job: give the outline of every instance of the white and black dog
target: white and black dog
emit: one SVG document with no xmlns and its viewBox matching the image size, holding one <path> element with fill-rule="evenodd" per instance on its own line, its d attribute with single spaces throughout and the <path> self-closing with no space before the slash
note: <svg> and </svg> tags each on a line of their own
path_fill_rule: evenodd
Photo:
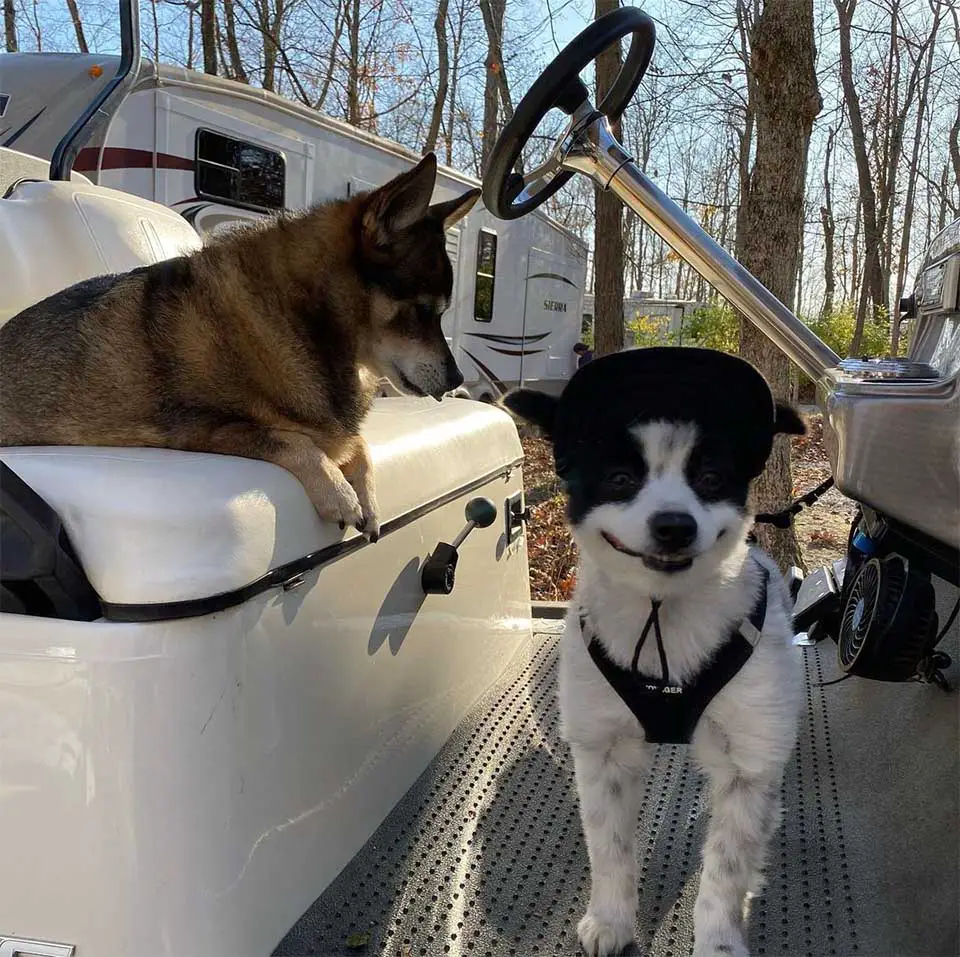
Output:
<svg viewBox="0 0 960 957">
<path fill-rule="evenodd" d="M 746 541 L 751 522 L 747 503 L 750 483 L 764 469 L 776 433 L 803 434 L 804 425 L 794 410 L 775 403 L 765 379 L 747 361 L 708 349 L 657 348 L 627 351 L 596 360 L 577 371 L 559 398 L 520 388 L 502 400 L 511 411 L 539 427 L 552 440 L 556 467 L 568 494 L 568 516 L 580 555 L 577 587 L 561 646 L 559 694 L 563 736 L 571 747 L 592 880 L 590 903 L 578 929 L 581 945 L 589 955 L 617 954 L 633 940 L 638 887 L 634 840 L 645 775 L 656 743 L 691 743 L 695 760 L 709 777 L 712 810 L 694 916 L 695 955 L 747 955 L 743 924 L 749 895 L 758 890 L 767 845 L 779 822 L 781 778 L 795 741 L 802 687 L 792 640 L 788 592 L 772 559 Z"/>
</svg>

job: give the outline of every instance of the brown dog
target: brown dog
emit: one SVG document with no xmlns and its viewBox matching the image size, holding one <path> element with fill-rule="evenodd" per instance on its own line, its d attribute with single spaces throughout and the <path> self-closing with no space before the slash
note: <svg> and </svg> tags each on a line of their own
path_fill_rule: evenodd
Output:
<svg viewBox="0 0 960 957">
<path fill-rule="evenodd" d="M 135 270 L 81 282 L 21 312 L 0 328 L 0 445 L 78 445 L 162 447 L 263 459 L 286 468 L 300 480 L 323 519 L 354 525 L 375 540 L 379 527 L 369 451 L 358 430 L 371 404 L 377 378 L 386 376 L 405 392 L 438 397 L 463 383 L 439 324 L 452 292 L 452 273 L 443 231 L 468 213 L 481 191 L 430 207 L 437 162 L 431 153 L 414 168 L 373 192 L 323 204 L 301 216 L 286 216 L 261 228 L 245 230 L 190 255 Z"/>
</svg>

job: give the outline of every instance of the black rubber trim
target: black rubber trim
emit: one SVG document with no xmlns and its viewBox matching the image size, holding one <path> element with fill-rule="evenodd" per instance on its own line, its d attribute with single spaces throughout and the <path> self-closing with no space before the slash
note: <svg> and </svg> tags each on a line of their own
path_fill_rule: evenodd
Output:
<svg viewBox="0 0 960 957">
<path fill-rule="evenodd" d="M 884 528 L 878 539 L 881 554 L 899 553 L 914 564 L 921 567 L 955 587 L 960 587 L 960 551 L 945 543 L 907 525 L 874 508 L 867 503 L 860 503 L 865 515 L 875 523 L 878 519 Z"/>
<path fill-rule="evenodd" d="M 656 33 L 654 22 L 647 14 L 634 7 L 623 7 L 602 16 L 589 25 L 556 56 L 530 88 L 516 108 L 513 116 L 502 130 L 493 150 L 483 184 L 483 203 L 498 219 L 511 220 L 527 214 L 560 189 L 574 173 L 568 170 L 558 173 L 548 186 L 523 202 L 516 204 L 512 200 L 522 189 L 522 178 L 513 173 L 526 143 L 550 109 L 557 107 L 571 115 L 589 95 L 578 75 L 603 52 L 629 34 L 633 34 L 630 49 L 614 83 L 596 108 L 612 122 L 618 120 L 632 98 L 647 69 L 654 49 Z"/>
<path fill-rule="evenodd" d="M 314 569 L 371 544 L 364 536 L 359 535 L 351 539 L 333 544 L 271 570 L 260 578 L 240 588 L 207 597 L 173 602 L 134 604 L 102 602 L 104 617 L 107 621 L 133 623 L 165 621 L 203 616 L 235 607 L 268 590 L 279 587 Z M 470 482 L 390 520 L 382 526 L 380 538 L 399 530 L 438 508 L 507 474 L 522 464 L 523 455 Z"/>
</svg>

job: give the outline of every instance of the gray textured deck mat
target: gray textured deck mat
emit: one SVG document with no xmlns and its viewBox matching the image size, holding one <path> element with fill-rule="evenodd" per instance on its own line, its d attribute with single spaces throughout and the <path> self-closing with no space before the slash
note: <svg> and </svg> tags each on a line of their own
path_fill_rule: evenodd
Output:
<svg viewBox="0 0 960 957">
<path fill-rule="evenodd" d="M 523 955 L 578 954 L 575 929 L 588 895 L 588 864 L 580 830 L 570 762 L 558 737 L 555 698 L 556 635 L 540 635 L 534 647 L 514 662 L 362 850 L 277 947 L 276 955 Z M 822 689 L 819 683 L 836 675 L 833 644 L 804 649 L 807 697 L 799 744 L 783 785 L 785 823 L 772 843 L 766 892 L 754 902 L 750 926 L 751 953 L 758 955 L 945 957 L 958 953 L 957 696 L 926 685 L 891 686 L 853 680 Z M 695 897 L 706 812 L 699 776 L 687 764 L 685 748 L 661 747 L 648 785 L 636 839 L 641 872 L 636 953 L 675 957 L 691 953 L 691 909 Z M 954 637 L 942 646 L 956 656 Z"/>
</svg>

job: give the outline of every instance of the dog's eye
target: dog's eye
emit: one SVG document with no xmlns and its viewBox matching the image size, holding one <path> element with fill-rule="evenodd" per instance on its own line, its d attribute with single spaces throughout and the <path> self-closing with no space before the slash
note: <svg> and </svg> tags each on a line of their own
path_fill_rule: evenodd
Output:
<svg viewBox="0 0 960 957">
<path fill-rule="evenodd" d="M 697 491 L 706 494 L 717 494 L 724 486 L 725 481 L 723 476 L 719 471 L 708 469 L 701 472 L 698 476 L 696 482 Z"/>
<path fill-rule="evenodd" d="M 636 475 L 628 469 L 617 469 L 609 472 L 604 476 L 603 484 L 606 493 L 614 497 L 630 497 L 637 490 L 638 482 Z"/>
</svg>

